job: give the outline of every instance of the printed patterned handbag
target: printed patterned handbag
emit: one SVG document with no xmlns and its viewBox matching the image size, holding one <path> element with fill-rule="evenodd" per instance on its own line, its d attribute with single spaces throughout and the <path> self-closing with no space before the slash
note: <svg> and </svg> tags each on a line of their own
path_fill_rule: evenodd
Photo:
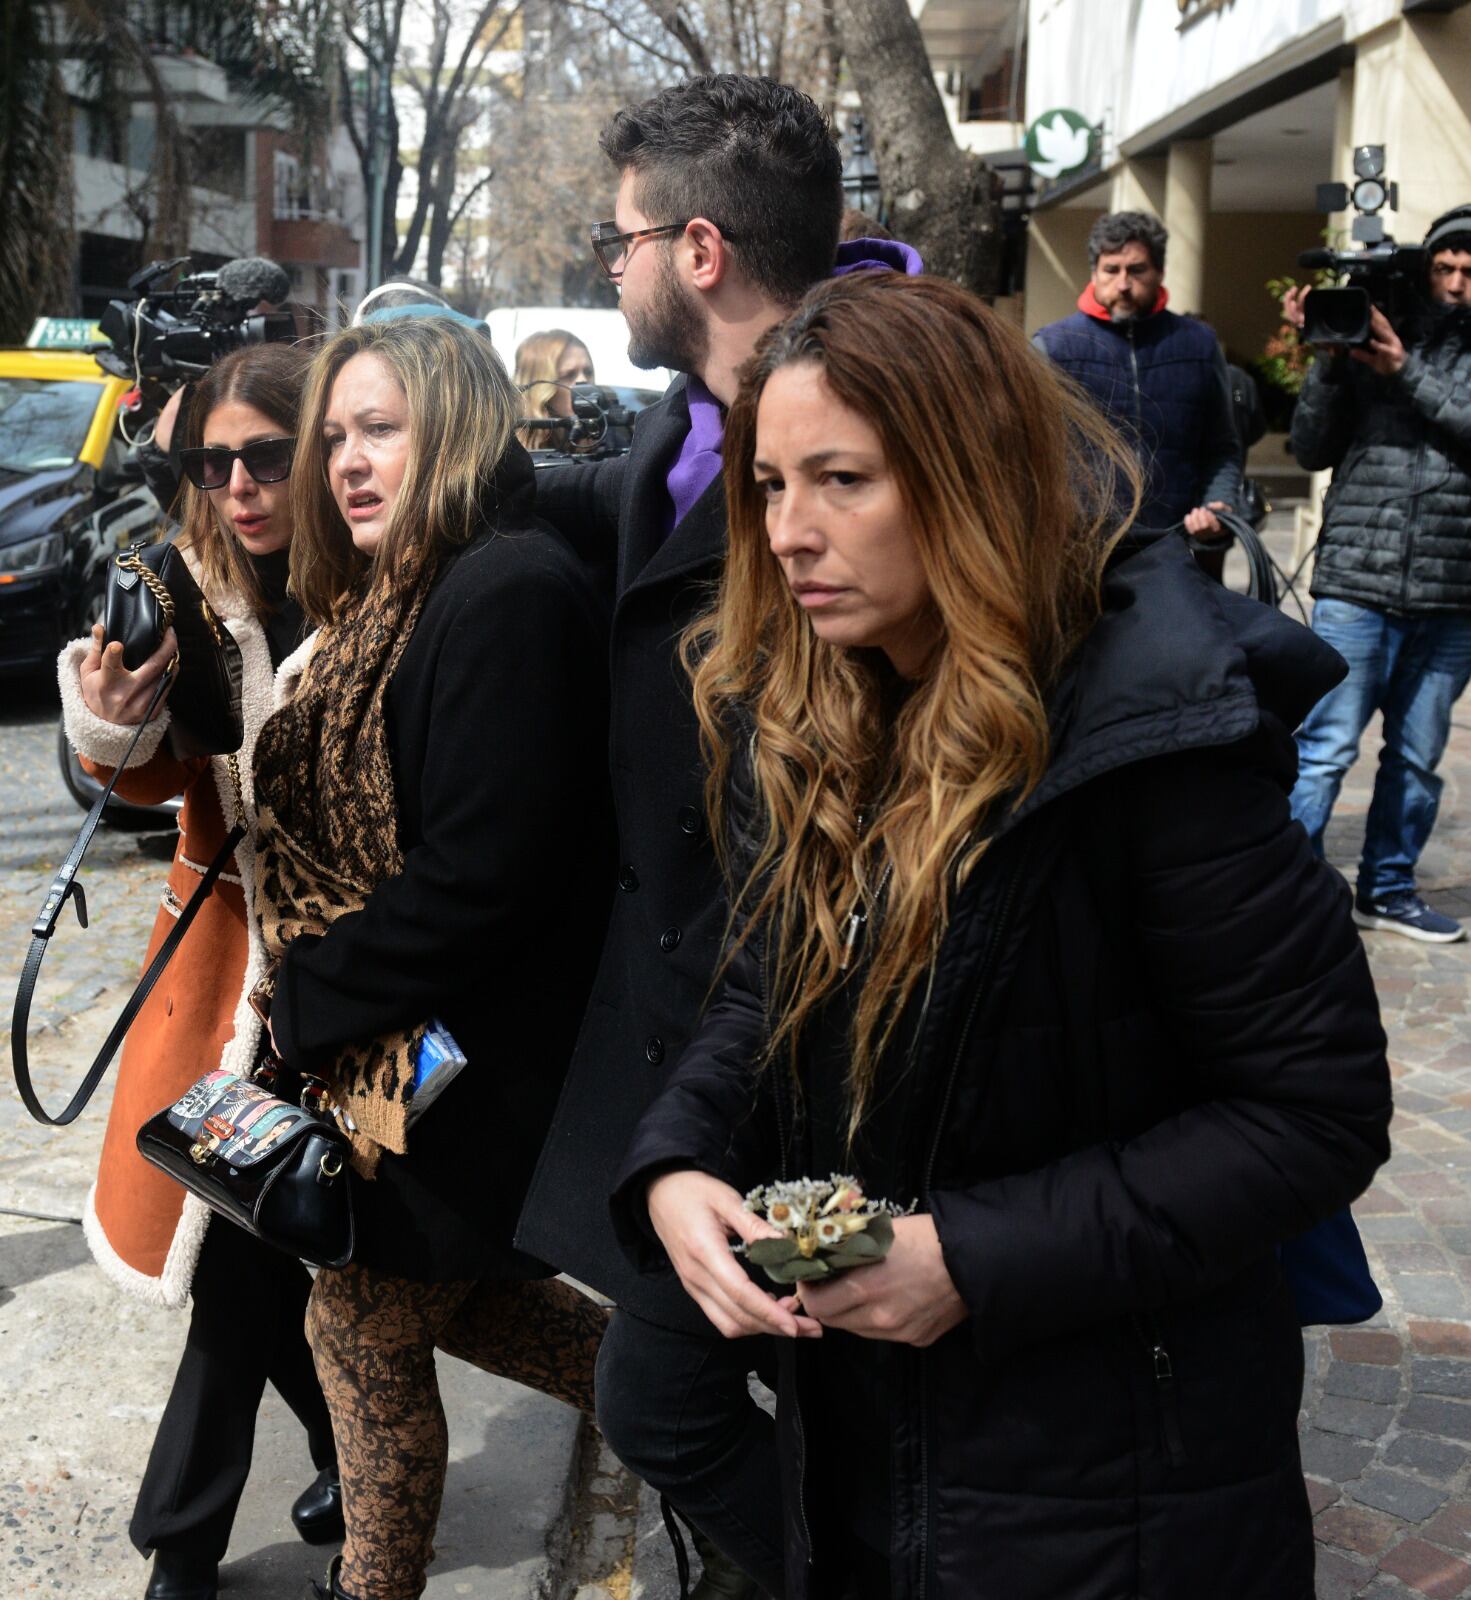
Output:
<svg viewBox="0 0 1471 1600">
<path fill-rule="evenodd" d="M 321 1266 L 343 1267 L 352 1259 L 355 1241 L 347 1136 L 325 1114 L 326 1084 L 305 1075 L 300 1105 L 273 1093 L 271 1057 L 253 1078 L 217 1069 L 196 1082 L 177 1102 L 149 1119 L 137 1133 L 139 1153 L 205 1202 L 213 1211 L 261 1240 L 293 1256 Z"/>
</svg>

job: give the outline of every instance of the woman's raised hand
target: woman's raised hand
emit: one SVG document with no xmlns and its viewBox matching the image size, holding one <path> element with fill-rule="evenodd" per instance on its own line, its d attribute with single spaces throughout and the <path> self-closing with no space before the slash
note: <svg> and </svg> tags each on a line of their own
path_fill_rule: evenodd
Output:
<svg viewBox="0 0 1471 1600">
<path fill-rule="evenodd" d="M 741 1196 L 732 1186 L 699 1171 L 683 1170 L 664 1174 L 650 1184 L 646 1195 L 650 1219 L 682 1283 L 718 1332 L 727 1339 L 767 1333 L 788 1337 L 821 1337 L 821 1326 L 799 1313 L 795 1296 L 779 1299 L 758 1289 L 729 1248 L 733 1237 L 747 1242 L 779 1235 L 779 1230 L 745 1210 Z"/>
<path fill-rule="evenodd" d="M 102 624 L 98 623 L 92 629 L 92 644 L 80 667 L 80 686 L 83 699 L 89 710 L 104 721 L 123 726 L 134 726 L 144 721 L 157 681 L 177 652 L 177 640 L 172 628 L 167 630 L 157 650 L 133 672 L 123 666 L 123 645 L 118 641 L 106 643 Z"/>
<path fill-rule="evenodd" d="M 895 1219 L 893 1244 L 883 1260 L 842 1272 L 824 1281 L 803 1283 L 800 1298 L 803 1309 L 825 1326 L 845 1330 L 858 1336 L 927 1347 L 970 1315 L 946 1267 L 932 1216 L 920 1215 Z"/>
</svg>

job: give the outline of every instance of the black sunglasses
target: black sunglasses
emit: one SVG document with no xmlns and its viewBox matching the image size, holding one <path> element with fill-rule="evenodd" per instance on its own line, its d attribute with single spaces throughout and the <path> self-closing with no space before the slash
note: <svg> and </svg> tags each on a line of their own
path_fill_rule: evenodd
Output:
<svg viewBox="0 0 1471 1600">
<path fill-rule="evenodd" d="M 284 481 L 290 474 L 296 441 L 295 437 L 279 437 L 255 441 L 237 450 L 206 446 L 181 449 L 179 453 L 180 464 L 189 480 L 202 490 L 217 490 L 229 484 L 234 462 L 238 459 L 255 482 L 263 484 Z"/>
<path fill-rule="evenodd" d="M 624 271 L 629 246 L 640 239 L 667 236 L 679 233 L 688 226 L 690 218 L 682 222 L 619 233 L 616 220 L 593 223 L 590 234 L 592 250 L 599 265 L 609 279 L 617 281 Z M 717 223 L 722 238 L 727 243 L 737 242 L 733 236 Z"/>
</svg>

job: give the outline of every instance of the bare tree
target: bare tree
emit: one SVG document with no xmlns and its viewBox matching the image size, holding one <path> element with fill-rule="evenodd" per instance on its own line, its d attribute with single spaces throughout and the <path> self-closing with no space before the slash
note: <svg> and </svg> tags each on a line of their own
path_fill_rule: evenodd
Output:
<svg viewBox="0 0 1471 1600">
<path fill-rule="evenodd" d="M 724 71 L 770 76 L 803 87 L 830 110 L 836 99 L 840 61 L 832 0 L 671 0 L 554 0 L 557 6 L 596 20 L 663 70 L 666 79 Z"/>
<path fill-rule="evenodd" d="M 66 98 L 56 66 L 49 7 L 7 4 L 0 20 L 0 196 L 7 224 L 0 232 L 0 345 L 20 342 L 40 308 L 70 304 L 72 261 L 70 169 L 54 131 L 67 115 Z"/>
<path fill-rule="evenodd" d="M 462 22 L 463 9 L 450 0 L 428 0 L 423 11 L 431 33 L 422 61 L 408 60 L 400 75 L 416 98 L 422 129 L 418 150 L 414 155 L 416 190 L 414 208 L 395 262 L 396 271 L 410 272 L 427 233 L 426 275 L 431 283 L 441 283 L 445 251 L 453 229 L 474 196 L 493 180 L 493 168 L 483 168 L 463 193 L 457 184 L 461 142 L 483 112 L 486 96 L 504 90 L 502 76 L 491 69 L 490 58 L 504 46 L 521 17 L 520 0 L 485 0 Z"/>
<path fill-rule="evenodd" d="M 996 177 L 979 158 L 962 151 L 954 140 L 916 21 L 905 0 L 835 0 L 835 20 L 846 63 L 858 92 L 873 144 L 884 199 L 893 230 L 921 253 L 930 272 L 951 278 L 985 296 L 996 293 L 1001 257 L 1000 191 Z"/>
</svg>

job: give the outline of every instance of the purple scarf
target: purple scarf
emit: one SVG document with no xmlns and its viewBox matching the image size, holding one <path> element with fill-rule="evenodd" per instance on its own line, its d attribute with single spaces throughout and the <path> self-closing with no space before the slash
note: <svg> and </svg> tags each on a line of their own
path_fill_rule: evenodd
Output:
<svg viewBox="0 0 1471 1600">
<path fill-rule="evenodd" d="M 721 472 L 725 411 L 716 398 L 700 379 L 690 374 L 686 387 L 691 426 L 666 480 L 671 502 L 665 534 L 677 526 Z M 915 276 L 923 272 L 923 261 L 913 248 L 899 241 L 861 238 L 839 245 L 832 276 L 841 276 L 866 268 L 888 269 Z"/>
</svg>

